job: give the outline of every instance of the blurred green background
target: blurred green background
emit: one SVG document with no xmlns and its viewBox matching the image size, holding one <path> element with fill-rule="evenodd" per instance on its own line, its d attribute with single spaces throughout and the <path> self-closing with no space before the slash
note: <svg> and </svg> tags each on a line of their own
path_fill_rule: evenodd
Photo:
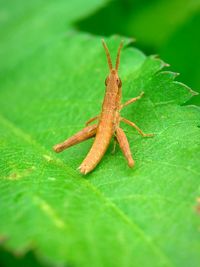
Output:
<svg viewBox="0 0 200 267">
<path fill-rule="evenodd" d="M 172 66 L 172 70 L 181 74 L 179 80 L 185 83 L 194 90 L 200 92 L 200 54 L 199 50 L 200 46 L 200 0 L 116 0 L 114 1 L 110 1 L 106 6 L 99 10 L 89 17 L 78 22 L 74 25 L 80 30 L 96 34 L 109 36 L 114 33 L 132 37 L 137 40 L 134 45 L 144 51 L 147 55 L 154 54 L 158 54 L 161 58 Z M 200 99 L 196 96 L 195 103 Z"/>
<path fill-rule="evenodd" d="M 102 36 L 109 36 L 115 34 L 131 37 L 136 40 L 135 46 L 139 48 L 148 55 L 153 54 L 158 54 L 163 60 L 171 65 L 172 70 L 181 74 L 179 81 L 184 82 L 194 90 L 200 93 L 200 55 L 199 51 L 200 47 L 200 0 L 114 0 L 112 1 L 105 1 L 97 9 L 93 10 L 81 19 L 78 16 L 74 15 L 73 22 L 70 27 L 76 30 Z M 44 1 L 27 1 L 27 3 L 19 1 L 11 1 L 0 1 L 0 33 L 4 33 L 6 28 L 8 30 L 20 24 L 24 17 L 29 16 L 38 8 L 46 2 Z M 31 253 L 23 257 L 19 255 L 12 255 L 2 249 L 0 252 L 0 266 L 8 267 L 13 266 L 42 266 Z M 196 96 L 189 102 L 200 106 L 200 97 Z M 63 15 L 62 5 L 58 5 L 58 9 L 54 12 L 59 16 L 60 11 Z M 8 17 L 5 11 L 7 7 L 10 12 Z M 79 0 L 80 5 L 84 5 L 84 1 Z M 7 64 L 13 60 L 10 56 Z M 0 73 L 3 78 L 4 68 Z M 77 10 L 71 10 L 75 14 Z M 3 56 L 4 51 L 0 50 Z M 65 0 L 69 2 L 74 0 Z"/>
</svg>

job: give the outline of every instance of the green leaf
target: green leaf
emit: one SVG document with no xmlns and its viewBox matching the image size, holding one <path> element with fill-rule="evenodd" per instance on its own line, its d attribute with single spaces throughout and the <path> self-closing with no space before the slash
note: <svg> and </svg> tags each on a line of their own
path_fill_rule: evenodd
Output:
<svg viewBox="0 0 200 267">
<path fill-rule="evenodd" d="M 63 0 L 55 1 L 51 0 L 47 1 L 44 0 L 24 1 L 19 2 L 14 0 L 1 0 L 0 26 L 1 24 L 0 32 L 1 36 L 0 49 L 0 59 L 1 57 L 0 73 L 4 74 L 5 71 L 11 69 L 21 62 L 28 56 L 33 54 L 39 49 L 41 54 L 46 48 L 57 36 L 64 35 L 66 31 L 70 28 L 72 23 L 77 20 L 85 17 L 104 5 L 109 0 L 85 0 L 84 5 L 78 0 L 69 1 Z"/>
<path fill-rule="evenodd" d="M 176 30 L 200 10 L 200 1 L 198 0 L 191 1 L 187 0 L 129 0 L 123 1 L 117 0 L 115 1 L 111 1 L 105 6 L 98 10 L 94 14 L 79 21 L 75 24 L 78 29 L 93 33 L 93 34 L 110 35 L 114 33 L 120 33 L 121 35 L 132 36 L 136 39 L 140 47 L 145 47 L 149 51 L 156 51 L 166 43 Z M 194 28 L 198 31 L 199 25 Z"/>
<path fill-rule="evenodd" d="M 0 192 L 0 233 L 5 239 L 4 246 L 16 252 L 22 252 L 30 248 L 35 251 L 38 257 L 56 263 L 67 263 L 73 266 L 120 266 L 160 266 L 198 266 L 199 258 L 199 217 L 194 208 L 199 191 L 200 151 L 199 109 L 193 106 L 181 106 L 194 94 L 186 86 L 174 81 L 175 75 L 167 71 L 161 71 L 165 64 L 154 57 L 147 57 L 142 53 L 129 45 L 124 47 L 121 58 L 120 75 L 123 82 L 123 101 L 138 95 L 142 91 L 146 92 L 144 98 L 124 110 L 123 115 L 136 123 L 146 132 L 155 132 L 155 138 L 143 139 L 130 128 L 123 126 L 126 130 L 136 164 L 135 169 L 129 169 L 119 148 L 114 156 L 110 154 L 111 146 L 99 165 L 90 175 L 83 177 L 76 170 L 90 148 L 92 140 L 80 144 L 58 155 L 51 152 L 54 144 L 66 138 L 82 128 L 86 120 L 99 113 L 104 92 L 104 81 L 108 71 L 106 60 L 100 39 L 88 35 L 67 33 L 68 35 L 57 37 L 42 50 L 38 49 L 9 71 L 1 82 L 0 101 L 1 110 L 0 123 L 0 167 L 1 171 Z M 120 38 L 114 37 L 106 40 L 114 58 Z"/>
<path fill-rule="evenodd" d="M 133 36 L 136 40 L 136 46 L 143 50 L 148 54 L 158 54 L 165 61 L 169 63 L 175 71 L 181 73 L 180 80 L 195 90 L 200 92 L 200 79 L 199 75 L 200 65 L 199 66 L 200 58 L 199 59 L 200 36 L 198 33 L 200 26 L 200 1 L 198 0 L 193 1 L 183 0 L 164 0 L 160 1 L 154 0 L 127 0 L 125 1 L 117 0 L 110 2 L 105 6 L 98 10 L 94 14 L 79 21 L 75 24 L 77 28 L 94 34 L 106 35 L 110 36 L 113 32 L 127 36 Z M 200 105 L 200 95 L 191 100 L 190 103 Z M 104 20 L 105 17 L 109 19 Z"/>
<path fill-rule="evenodd" d="M 28 267 L 44 267 L 44 265 L 42 265 L 38 262 L 33 254 L 33 253 L 28 252 L 25 256 L 19 255 L 13 255 L 7 251 L 4 250 L 0 248 L 0 260 L 1 266 L 6 267 Z"/>
<path fill-rule="evenodd" d="M 175 70 L 176 69 L 181 75 L 180 79 L 184 82 L 188 82 L 186 83 L 200 93 L 200 79 L 199 75 L 200 65 L 200 56 L 199 52 L 200 40 L 200 36 L 196 33 L 200 25 L 200 13 L 199 11 L 183 24 L 171 37 L 160 49 L 160 55 L 164 58 L 168 60 Z M 192 101 L 199 105 L 200 105 L 200 96 L 198 96 Z"/>
<path fill-rule="evenodd" d="M 145 97 L 138 102 L 124 110 L 122 114 L 139 125 L 146 132 L 155 132 L 155 137 L 151 139 L 143 139 L 131 129 L 122 125 L 126 131 L 136 163 L 135 169 L 129 169 L 118 147 L 115 156 L 111 155 L 112 145 L 97 168 L 89 175 L 83 178 L 76 170 L 90 148 L 92 140 L 73 147 L 58 156 L 52 152 L 52 146 L 83 128 L 86 120 L 99 113 L 104 92 L 104 81 L 108 71 L 105 56 L 100 39 L 87 34 L 82 34 L 71 31 L 71 23 L 89 14 L 102 5 L 104 1 L 87 0 L 81 6 L 78 0 L 62 1 L 50 1 L 30 1 L 21 5 L 14 1 L 3 1 L 0 19 L 2 24 L 0 50 L 1 56 L 0 125 L 0 239 L 2 246 L 16 254 L 22 254 L 29 250 L 33 250 L 37 257 L 45 262 L 57 265 L 78 266 L 121 266 L 142 266 L 146 267 L 177 266 L 198 266 L 199 259 L 199 216 L 195 209 L 196 199 L 199 195 L 200 148 L 199 111 L 197 107 L 183 105 L 194 93 L 184 85 L 174 81 L 175 74 L 162 70 L 164 63 L 154 57 L 147 57 L 141 52 L 134 48 L 128 39 L 122 53 L 120 73 L 123 83 L 123 101 L 138 95 L 141 91 L 145 91 Z M 113 37 L 107 40 L 112 56 L 116 55 L 117 47 L 121 38 Z"/>
<path fill-rule="evenodd" d="M 198 0 L 191 1 L 185 0 L 160 0 L 162 1 L 153 0 L 149 1 L 143 0 L 143 5 L 139 12 L 132 12 L 132 16 L 129 21 L 129 31 L 134 32 L 138 40 L 145 45 L 154 46 L 158 48 L 164 44 L 173 33 L 174 31 L 197 11 L 199 10 L 200 6 L 200 1 Z"/>
</svg>

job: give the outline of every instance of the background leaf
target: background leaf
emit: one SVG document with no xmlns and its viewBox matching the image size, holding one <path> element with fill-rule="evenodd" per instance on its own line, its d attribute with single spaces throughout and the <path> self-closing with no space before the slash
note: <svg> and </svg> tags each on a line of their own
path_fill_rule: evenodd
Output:
<svg viewBox="0 0 200 267">
<path fill-rule="evenodd" d="M 1 267 L 28 267 L 26 266 L 33 267 L 44 267 L 44 265 L 40 264 L 36 259 L 33 253 L 30 253 L 30 252 L 23 256 L 21 255 L 12 255 L 7 251 L 6 251 L 1 248 L 0 251 L 0 259 Z"/>
<path fill-rule="evenodd" d="M 146 47 L 150 47 L 157 51 L 179 27 L 200 10 L 200 1 L 198 0 L 191 1 L 187 0 L 159 0 L 161 1 L 153 0 L 128 0 L 124 1 L 120 0 L 110 2 L 105 6 L 98 10 L 93 15 L 83 19 L 76 23 L 75 24 L 79 29 L 92 32 L 94 34 L 101 34 L 110 35 L 114 33 L 121 33 L 130 36 L 136 37 L 139 44 Z M 107 20 L 103 20 L 106 16 Z"/>
<path fill-rule="evenodd" d="M 200 36 L 195 32 L 199 28 L 200 22 L 200 12 L 198 12 L 193 16 L 180 27 L 179 28 L 160 49 L 160 55 L 169 61 L 173 68 L 179 71 L 181 75 L 180 79 L 184 82 L 188 82 L 186 83 L 200 93 L 200 79 L 199 75 L 200 67 L 200 52 L 199 54 Z M 200 105 L 200 96 L 198 95 L 189 102 L 194 103 Z"/>
<path fill-rule="evenodd" d="M 136 46 L 144 51 L 148 54 L 159 54 L 161 58 L 172 65 L 174 70 L 181 73 L 180 80 L 184 82 L 189 86 L 199 92 L 200 90 L 200 78 L 198 74 L 200 70 L 199 61 L 199 54 L 200 40 L 198 32 L 200 27 L 200 1 L 196 0 L 192 1 L 188 0 L 147 0 L 128 0 L 124 1 L 120 0 L 110 2 L 105 6 L 95 12 L 94 14 L 75 23 L 75 27 L 80 30 L 88 31 L 94 34 L 107 35 L 113 34 L 113 32 L 136 38 Z M 196 96 L 190 103 L 200 105 L 200 97 Z"/>
<path fill-rule="evenodd" d="M 1 28 L 0 32 L 1 34 L 0 53 L 1 61 L 0 70 L 4 76 L 5 69 L 10 69 L 37 50 L 43 51 L 50 42 L 59 35 L 64 35 L 68 28 L 69 29 L 72 22 L 78 19 L 83 18 L 105 4 L 106 0 L 88 0 L 84 1 L 84 5 L 80 5 L 80 0 L 67 1 L 63 0 L 56 1 L 35 0 L 37 1 L 22 1 L 19 5 L 19 2 L 12 0 L 9 1 L 1 0 L 1 19 L 0 17 Z"/>
</svg>

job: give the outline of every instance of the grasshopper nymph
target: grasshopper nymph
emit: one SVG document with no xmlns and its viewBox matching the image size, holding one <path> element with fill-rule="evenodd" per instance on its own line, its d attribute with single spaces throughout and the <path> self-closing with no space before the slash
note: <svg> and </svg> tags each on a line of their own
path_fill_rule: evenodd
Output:
<svg viewBox="0 0 200 267">
<path fill-rule="evenodd" d="M 118 75 L 118 71 L 120 60 L 120 53 L 123 45 L 122 41 L 120 44 L 117 55 L 115 67 L 113 67 L 109 51 L 105 42 L 102 39 L 103 46 L 105 50 L 109 68 L 109 74 L 105 80 L 106 90 L 102 107 L 101 113 L 93 118 L 86 122 L 86 127 L 82 130 L 66 140 L 62 143 L 55 145 L 53 148 L 55 152 L 60 152 L 69 147 L 79 143 L 92 137 L 95 138 L 91 148 L 87 155 L 81 164 L 79 169 L 82 174 L 86 174 L 92 171 L 98 164 L 105 153 L 113 136 L 115 137 L 115 142 L 119 142 L 118 143 L 124 155 L 128 162 L 129 167 L 134 167 L 134 161 L 132 157 L 129 144 L 126 136 L 124 132 L 120 126 L 121 121 L 133 127 L 144 137 L 150 137 L 154 134 L 146 134 L 136 125 L 132 122 L 120 116 L 120 112 L 122 108 L 140 99 L 144 94 L 143 92 L 138 96 L 129 100 L 125 103 L 121 105 L 121 98 L 122 84 L 121 80 Z M 97 124 L 89 126 L 87 125 L 96 120 L 98 120 Z"/>
</svg>

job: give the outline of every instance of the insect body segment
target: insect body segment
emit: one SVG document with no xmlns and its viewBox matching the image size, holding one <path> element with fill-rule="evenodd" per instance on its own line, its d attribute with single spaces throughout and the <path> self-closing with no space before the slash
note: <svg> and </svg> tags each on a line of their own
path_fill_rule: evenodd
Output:
<svg viewBox="0 0 200 267">
<path fill-rule="evenodd" d="M 118 50 L 115 68 L 113 67 L 109 51 L 103 39 L 102 41 L 106 54 L 109 68 L 110 72 L 108 76 L 105 81 L 106 87 L 106 91 L 100 115 L 90 119 L 86 124 L 87 125 L 94 121 L 94 120 L 98 119 L 98 124 L 91 125 L 86 127 L 82 130 L 62 143 L 54 146 L 54 152 L 60 152 L 69 147 L 76 144 L 93 137 L 95 138 L 91 148 L 79 168 L 79 169 L 82 174 L 86 174 L 92 171 L 100 161 L 107 149 L 113 136 L 114 135 L 124 155 L 128 162 L 129 167 L 133 167 L 134 163 L 127 138 L 123 130 L 119 127 L 120 121 L 124 122 L 135 128 L 142 136 L 152 136 L 152 134 L 144 134 L 140 128 L 133 123 L 125 119 L 120 117 L 120 110 L 124 107 L 136 101 L 142 97 L 144 93 L 141 93 L 139 96 L 128 101 L 122 105 L 121 102 L 121 90 L 122 84 L 121 80 L 118 75 L 118 71 L 120 60 L 120 54 L 122 46 L 122 41 Z"/>
</svg>

